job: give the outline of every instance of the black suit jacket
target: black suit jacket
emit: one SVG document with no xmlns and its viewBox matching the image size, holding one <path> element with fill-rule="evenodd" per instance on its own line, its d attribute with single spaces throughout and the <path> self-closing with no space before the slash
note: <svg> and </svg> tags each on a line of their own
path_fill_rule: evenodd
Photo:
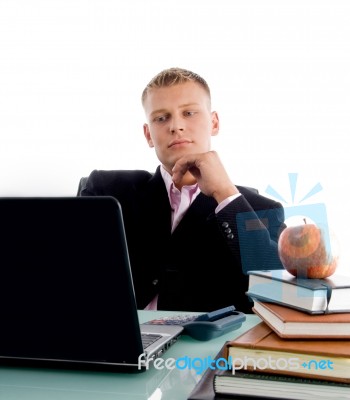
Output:
<svg viewBox="0 0 350 400">
<path fill-rule="evenodd" d="M 248 282 L 247 270 L 255 269 L 268 269 L 283 268 L 278 258 L 277 247 L 278 237 L 284 226 L 284 212 L 281 204 L 253 192 L 243 187 L 238 187 L 242 195 L 233 201 L 217 214 L 214 213 L 218 202 L 200 192 L 175 230 L 171 234 L 171 209 L 165 185 L 159 167 L 154 174 L 142 170 L 94 171 L 90 174 L 85 187 L 81 192 L 81 196 L 113 196 L 121 203 L 138 308 L 143 309 L 158 292 L 158 309 L 184 311 L 210 311 L 231 305 L 244 312 L 251 312 L 251 303 L 245 294 Z"/>
</svg>

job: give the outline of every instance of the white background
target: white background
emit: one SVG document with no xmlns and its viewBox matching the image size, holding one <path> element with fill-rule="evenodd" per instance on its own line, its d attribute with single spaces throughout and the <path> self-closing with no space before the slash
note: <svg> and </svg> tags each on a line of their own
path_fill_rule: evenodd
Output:
<svg viewBox="0 0 350 400">
<path fill-rule="evenodd" d="M 141 92 L 150 79 L 162 69 L 174 66 L 188 68 L 202 75 L 208 82 L 212 90 L 213 108 L 219 113 L 221 124 L 220 134 L 213 141 L 213 148 L 219 152 L 235 183 L 257 187 L 262 195 L 269 184 L 286 200 L 285 206 L 319 203 L 326 204 L 329 223 L 339 240 L 342 273 L 350 274 L 349 225 L 349 152 L 346 140 L 350 130 L 350 2 L 345 0 L 242 1 L 226 0 L 40 0 L 0 0 L 0 196 L 75 196 L 80 176 L 86 176 L 94 169 L 147 169 L 153 171 L 158 164 L 154 151 L 148 148 L 142 132 L 144 116 L 140 100 Z M 289 186 L 288 173 L 298 173 L 297 188 L 293 199 Z M 299 202 L 317 183 L 324 189 L 305 201 Z"/>
</svg>

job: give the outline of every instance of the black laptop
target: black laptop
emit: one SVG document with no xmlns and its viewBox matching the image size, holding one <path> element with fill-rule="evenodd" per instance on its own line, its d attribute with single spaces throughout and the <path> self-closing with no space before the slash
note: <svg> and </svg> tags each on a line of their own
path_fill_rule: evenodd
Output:
<svg viewBox="0 0 350 400">
<path fill-rule="evenodd" d="M 120 204 L 112 197 L 41 197 L 35 198 L 0 198 L 0 361 L 9 363 L 51 364 L 55 366 L 106 367 L 139 370 L 140 363 L 146 359 L 152 359 L 163 353 L 176 339 L 184 328 L 177 326 L 156 326 L 139 324 L 131 272 Z M 141 336 L 146 337 L 149 347 L 145 348 Z"/>
</svg>

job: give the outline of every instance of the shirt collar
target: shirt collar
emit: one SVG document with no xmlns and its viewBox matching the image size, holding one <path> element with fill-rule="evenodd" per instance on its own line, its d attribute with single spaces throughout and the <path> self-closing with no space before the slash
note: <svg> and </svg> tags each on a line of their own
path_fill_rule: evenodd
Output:
<svg viewBox="0 0 350 400">
<path fill-rule="evenodd" d="M 166 170 L 163 165 L 161 165 L 160 170 L 161 174 L 165 184 L 168 194 L 171 193 L 172 188 L 175 186 L 172 180 L 172 178 L 170 174 Z"/>
<path fill-rule="evenodd" d="M 165 184 L 169 199 L 171 207 L 174 209 L 174 202 L 177 203 L 177 200 L 176 200 L 181 193 L 176 187 L 173 182 L 172 179 L 171 175 L 166 170 L 162 164 L 160 170 L 160 171 Z M 190 193 L 190 197 L 191 197 L 193 201 L 196 196 L 200 191 L 200 190 L 197 183 L 196 183 L 192 185 L 187 185 L 183 186 L 183 190 L 184 189 Z"/>
</svg>

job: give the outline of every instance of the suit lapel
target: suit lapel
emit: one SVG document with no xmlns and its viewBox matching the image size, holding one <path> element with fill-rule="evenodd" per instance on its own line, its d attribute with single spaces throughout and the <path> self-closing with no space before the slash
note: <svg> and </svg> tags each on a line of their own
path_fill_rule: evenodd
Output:
<svg viewBox="0 0 350 400">
<path fill-rule="evenodd" d="M 155 173 L 148 183 L 143 194 L 144 213 L 150 225 L 154 229 L 158 230 L 166 235 L 170 235 L 171 229 L 171 209 L 168 196 L 164 182 L 160 172 L 160 167 L 158 167 Z"/>
<path fill-rule="evenodd" d="M 217 206 L 217 202 L 211 197 L 207 196 L 200 192 L 199 194 L 189 208 L 175 229 L 173 235 L 181 231 L 185 226 L 192 225 L 193 220 L 199 221 L 200 220 L 206 220 L 210 214 L 214 213 L 215 209 Z"/>
</svg>

